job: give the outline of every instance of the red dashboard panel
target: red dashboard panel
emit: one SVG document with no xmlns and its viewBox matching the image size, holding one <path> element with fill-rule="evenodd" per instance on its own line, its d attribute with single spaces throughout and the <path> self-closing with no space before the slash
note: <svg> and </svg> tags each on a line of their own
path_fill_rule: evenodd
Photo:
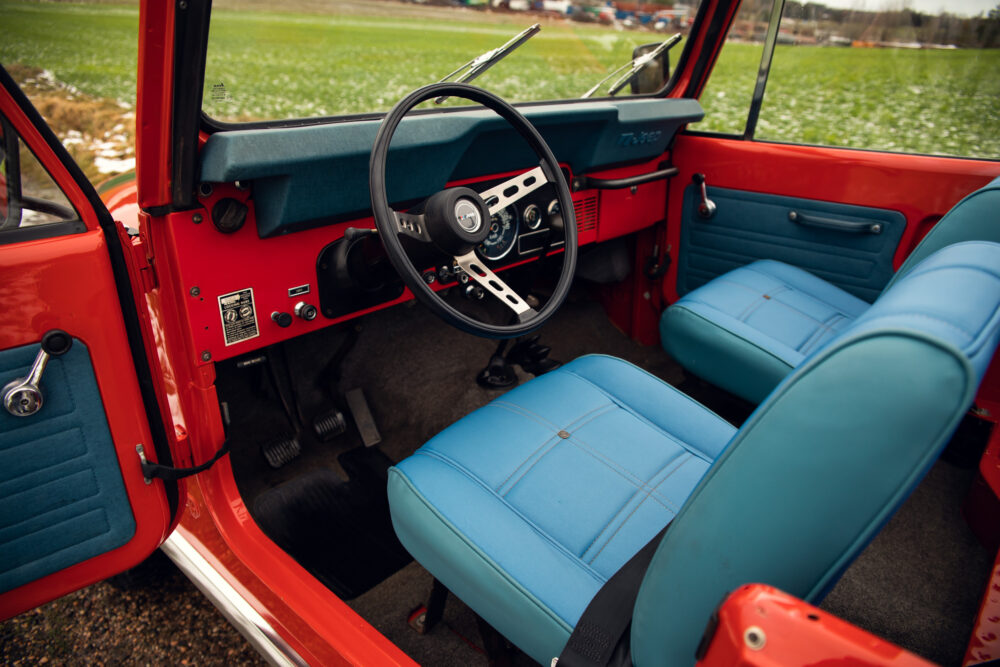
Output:
<svg viewBox="0 0 1000 667">
<path fill-rule="evenodd" d="M 228 185 L 216 185 L 210 195 L 202 198 L 203 209 L 169 214 L 164 236 L 176 261 L 177 274 L 184 299 L 183 307 L 195 365 L 231 358 L 411 298 L 407 290 L 399 298 L 374 307 L 330 319 L 321 315 L 310 322 L 294 316 L 286 329 L 271 320 L 272 312 L 291 314 L 299 301 L 319 307 L 316 261 L 321 249 L 341 238 L 348 227 L 374 228 L 373 218 L 338 223 L 262 240 L 256 230 L 251 192 Z M 629 190 L 583 190 L 572 194 L 577 212 L 580 245 L 613 238 L 649 226 L 663 219 L 666 182 L 658 181 Z M 213 208 L 223 197 L 236 199 L 250 205 L 245 224 L 233 233 L 223 233 L 210 221 Z M 224 312 L 253 307 L 252 322 L 244 322 L 235 334 L 232 322 L 227 345 Z M 619 178 L 655 171 L 657 162 L 608 171 L 599 176 Z M 150 255 L 157 257 L 166 248 L 151 248 Z"/>
</svg>

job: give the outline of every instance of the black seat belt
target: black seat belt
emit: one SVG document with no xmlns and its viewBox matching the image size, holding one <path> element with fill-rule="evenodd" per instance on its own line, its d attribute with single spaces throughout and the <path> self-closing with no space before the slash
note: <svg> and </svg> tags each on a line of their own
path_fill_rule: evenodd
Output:
<svg viewBox="0 0 1000 667">
<path fill-rule="evenodd" d="M 659 532 L 612 576 L 604 584 L 585 609 L 558 659 L 558 667 L 622 667 L 631 665 L 628 630 L 631 624 L 633 610 L 644 575 L 670 523 Z"/>
</svg>

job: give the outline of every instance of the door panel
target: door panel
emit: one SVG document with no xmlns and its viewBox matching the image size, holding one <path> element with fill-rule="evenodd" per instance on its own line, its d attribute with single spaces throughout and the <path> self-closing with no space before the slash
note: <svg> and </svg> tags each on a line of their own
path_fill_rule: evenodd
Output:
<svg viewBox="0 0 1000 667">
<path fill-rule="evenodd" d="M 874 300 L 893 274 L 893 255 L 907 225 L 904 216 L 895 211 L 713 187 L 707 188 L 709 199 L 718 207 L 709 219 L 698 214 L 701 196 L 699 187 L 693 184 L 685 188 L 682 220 L 678 293 L 683 294 L 730 270 L 759 259 L 774 259 L 798 266 L 869 302 Z"/>
<path fill-rule="evenodd" d="M 670 301 L 718 273 L 759 258 L 778 259 L 809 270 L 870 301 L 885 282 L 888 256 L 894 271 L 931 227 L 961 198 L 1000 175 L 1000 162 L 746 141 L 734 137 L 678 134 L 673 157 L 680 174 L 670 182 L 668 242 L 678 250 L 677 273 L 668 274 L 663 296 Z M 880 234 L 856 238 L 844 233 L 810 228 L 792 229 L 787 218 L 789 204 L 807 206 L 822 217 L 841 218 L 842 211 L 888 222 L 891 226 Z M 712 234 L 691 210 L 695 193 L 689 193 L 694 173 L 705 173 L 710 198 L 717 193 L 731 214 L 722 214 L 727 234 Z M 762 212 L 770 205 L 778 206 L 769 220 Z M 736 201 L 726 199 L 736 190 Z M 706 224 L 721 226 L 714 220 Z"/>
<path fill-rule="evenodd" d="M 52 358 L 45 368 L 41 387 L 44 398 L 43 409 L 31 417 L 17 417 L 0 410 L 0 517 L 0 594 L 16 587 L 126 544 L 135 534 L 135 521 L 129 504 L 86 344 L 77 339 L 64 355 Z M 36 344 L 0 351 L 0 387 L 27 374 L 42 347 Z"/>
</svg>

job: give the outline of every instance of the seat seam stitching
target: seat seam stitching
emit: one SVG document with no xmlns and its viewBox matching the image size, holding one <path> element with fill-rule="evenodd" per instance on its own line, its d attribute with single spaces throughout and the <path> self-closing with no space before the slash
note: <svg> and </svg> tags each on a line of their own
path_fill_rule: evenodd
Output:
<svg viewBox="0 0 1000 667">
<path fill-rule="evenodd" d="M 584 571 L 591 575 L 599 582 L 603 584 L 606 580 L 563 545 L 538 526 L 515 507 L 497 494 L 476 475 L 457 462 L 439 452 L 419 450 L 413 454 L 426 456 L 437 459 L 468 478 L 495 498 L 526 524 L 537 535 L 570 558 Z"/>
<path fill-rule="evenodd" d="M 650 490 L 646 497 L 639 501 L 630 513 L 603 545 L 588 562 L 588 566 L 592 564 L 603 551 L 607 547 L 640 507 L 648 498 L 653 497 L 654 490 L 658 487 L 691 459 L 690 455 L 689 458 L 683 461 L 672 471 L 652 488 Z M 672 520 L 679 512 L 679 508 L 676 510 L 671 510 L 673 514 Z"/>
<path fill-rule="evenodd" d="M 540 425 L 553 431 L 556 436 L 559 430 L 557 426 L 531 410 L 520 405 L 501 400 L 495 400 L 486 406 L 492 405 L 524 417 L 531 419 Z M 501 484 L 497 487 L 498 491 L 515 475 L 517 471 L 550 441 L 551 437 L 546 440 L 528 456 L 521 461 Z M 578 421 L 600 410 L 613 407 L 613 403 L 609 402 L 598 406 L 578 417 L 566 427 L 573 428 Z"/>
<path fill-rule="evenodd" d="M 553 445 L 535 459 L 502 495 L 506 497 L 533 469 L 536 465 L 564 439 L 556 433 Z M 591 417 L 585 421 L 579 421 L 575 422 L 571 425 L 567 425 L 566 429 L 575 428 L 579 428 L 602 416 L 615 407 L 613 403 L 609 403 L 602 407 L 607 408 L 602 412 L 595 414 L 596 410 L 592 411 L 587 414 Z M 505 485 L 514 475 L 531 457 L 530 457 L 517 466 L 519 467 L 504 481 Z M 545 440 L 547 444 L 552 438 Z M 503 484 L 497 489 L 498 493 Z M 536 452 L 542 449 L 541 446 Z"/>
<path fill-rule="evenodd" d="M 659 432 L 686 451 L 708 463 L 712 463 L 712 460 L 705 454 L 696 450 L 692 452 L 693 446 L 683 442 L 679 437 L 653 422 L 644 415 L 621 403 L 605 389 L 588 379 L 570 370 L 566 370 L 565 372 L 573 375 L 590 385 L 614 402 L 617 406 L 654 430 Z M 636 479 L 641 479 L 637 475 Z"/>
<path fill-rule="evenodd" d="M 796 350 L 804 354 L 815 346 L 822 337 L 823 334 L 828 332 L 832 334 L 836 333 L 833 328 L 835 323 L 846 319 L 840 312 L 834 312 L 810 334 Z"/>
<path fill-rule="evenodd" d="M 583 552 L 582 556 L 587 553 L 630 503 L 641 491 L 646 490 L 646 495 L 635 506 L 623 520 L 600 548 L 587 562 L 592 565 L 595 560 L 646 500 L 650 498 L 657 488 L 668 479 L 688 461 L 692 458 L 690 454 L 684 452 L 666 463 L 650 477 L 642 487 L 636 490 L 629 499 L 604 526 Z M 650 488 L 649 483 L 659 475 L 673 463 L 677 463 L 676 467 L 666 475 L 658 483 Z M 677 510 L 666 509 L 676 515 Z"/>
</svg>

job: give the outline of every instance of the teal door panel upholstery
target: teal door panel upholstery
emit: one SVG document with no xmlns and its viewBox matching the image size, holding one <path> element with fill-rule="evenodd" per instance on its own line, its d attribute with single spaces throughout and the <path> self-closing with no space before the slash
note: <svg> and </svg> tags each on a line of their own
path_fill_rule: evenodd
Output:
<svg viewBox="0 0 1000 667">
<path fill-rule="evenodd" d="M 258 233 L 265 237 L 369 215 L 368 161 L 380 119 L 366 119 L 300 127 L 270 128 L 216 132 L 202 150 L 200 180 L 204 182 L 253 181 Z M 390 151 L 387 180 L 390 199 L 395 205 L 422 200 L 452 181 L 524 169 L 537 163 L 537 157 L 506 122 L 486 109 L 410 115 L 399 126 Z M 685 99 L 645 99 L 534 106 L 520 109 L 541 133 L 559 160 L 577 173 L 653 159 L 666 151 L 676 131 L 685 124 L 700 120 L 704 114 L 697 101 Z"/>
<path fill-rule="evenodd" d="M 128 543 L 135 532 L 135 522 L 127 496 L 87 347 L 78 339 L 65 355 L 50 360 L 42 378 L 43 407 L 30 417 L 15 417 L 0 408 L 0 592 L 5 592 Z M 41 346 L 36 344 L 0 351 L 0 387 L 27 374 Z"/>
<path fill-rule="evenodd" d="M 720 188 L 708 188 L 709 198 L 718 206 L 714 216 L 706 220 L 696 214 L 700 198 L 699 189 L 693 185 L 685 188 L 678 272 L 677 293 L 683 295 L 726 272 L 760 259 L 775 259 L 803 269 L 868 302 L 875 299 L 893 275 L 892 259 L 906 224 L 904 215 L 896 211 Z M 823 222 L 843 223 L 862 230 L 878 224 L 879 233 L 823 228 L 800 223 L 817 219 Z M 798 222 L 790 220 L 790 212 L 795 212 Z"/>
</svg>

